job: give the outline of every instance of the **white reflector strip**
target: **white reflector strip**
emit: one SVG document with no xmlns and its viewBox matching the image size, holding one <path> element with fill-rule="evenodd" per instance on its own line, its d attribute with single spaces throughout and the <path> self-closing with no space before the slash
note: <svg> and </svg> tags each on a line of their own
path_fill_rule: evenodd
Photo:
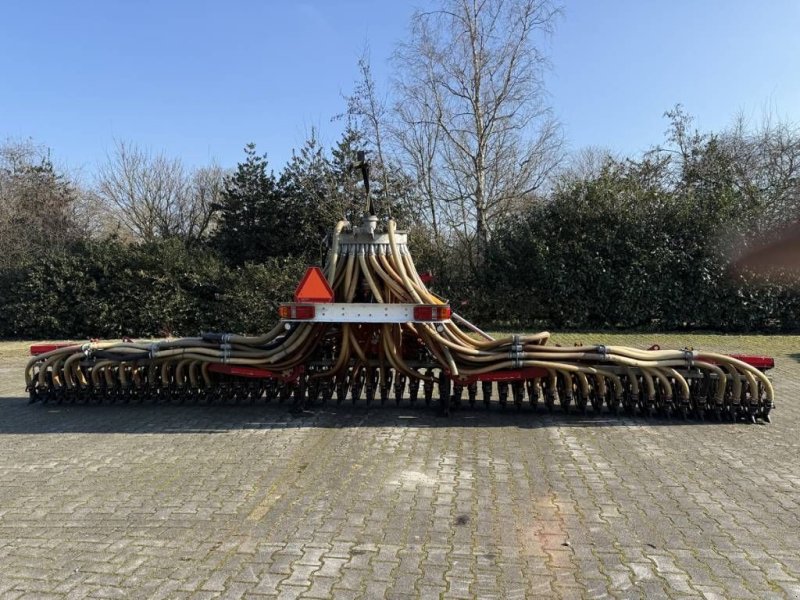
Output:
<svg viewBox="0 0 800 600">
<path fill-rule="evenodd" d="M 283 318 L 284 321 L 302 320 L 308 322 L 353 323 L 398 323 L 421 322 L 442 322 L 449 321 L 449 319 L 428 319 L 420 320 L 415 318 L 414 309 L 421 305 L 413 304 L 388 304 L 366 303 L 321 303 L 313 305 L 316 315 L 311 319 Z M 435 305 L 435 316 L 442 314 L 437 310 L 447 306 Z"/>
</svg>

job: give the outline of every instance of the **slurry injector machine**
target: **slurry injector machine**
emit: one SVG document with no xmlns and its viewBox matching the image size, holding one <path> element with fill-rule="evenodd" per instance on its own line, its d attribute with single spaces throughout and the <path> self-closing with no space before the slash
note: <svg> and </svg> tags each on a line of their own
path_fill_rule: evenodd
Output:
<svg viewBox="0 0 800 600">
<path fill-rule="evenodd" d="M 360 226 L 340 221 L 333 230 L 325 268 L 310 267 L 298 288 L 293 301 L 280 306 L 278 326 L 259 337 L 220 333 L 156 342 L 91 342 L 70 345 L 38 344 L 24 374 L 31 401 L 54 402 L 255 402 L 262 399 L 288 402 L 296 411 L 331 402 L 359 402 L 434 403 L 444 415 L 457 406 L 538 407 L 579 412 L 673 416 L 747 421 L 768 420 L 773 404 L 773 388 L 765 372 L 775 366 L 772 357 L 729 355 L 690 349 L 669 350 L 600 345 L 567 347 L 548 345 L 549 332 L 492 337 L 454 312 L 448 302 L 429 290 L 415 268 L 405 233 L 397 230 L 393 219 L 380 226 L 369 197 L 368 177 L 364 175 L 368 206 Z"/>
</svg>

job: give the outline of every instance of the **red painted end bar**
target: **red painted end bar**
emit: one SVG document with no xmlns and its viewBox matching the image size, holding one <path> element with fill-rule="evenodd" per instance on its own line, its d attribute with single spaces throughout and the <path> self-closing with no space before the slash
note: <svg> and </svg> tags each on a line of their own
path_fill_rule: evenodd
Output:
<svg viewBox="0 0 800 600">
<path fill-rule="evenodd" d="M 775 364 L 774 358 L 765 356 L 737 354 L 730 354 L 731 357 L 739 360 L 761 370 L 768 370 L 774 368 Z"/>
<path fill-rule="evenodd" d="M 34 344 L 30 346 L 30 352 L 31 356 L 37 356 L 43 354 L 62 348 L 70 346 L 75 345 L 74 343 L 41 343 L 39 344 Z"/>
</svg>

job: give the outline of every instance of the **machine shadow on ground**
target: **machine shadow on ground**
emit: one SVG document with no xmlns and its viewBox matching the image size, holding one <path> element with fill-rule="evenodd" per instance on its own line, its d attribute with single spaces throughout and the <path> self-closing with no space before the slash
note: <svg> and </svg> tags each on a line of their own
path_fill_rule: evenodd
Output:
<svg viewBox="0 0 800 600">
<path fill-rule="evenodd" d="M 650 417 L 603 414 L 564 412 L 558 408 L 551 412 L 541 405 L 535 409 L 525 406 L 520 410 L 512 406 L 503 409 L 499 406 L 454 409 L 448 417 L 439 416 L 434 406 L 391 406 L 335 405 L 317 406 L 295 415 L 286 404 L 92 404 L 30 404 L 25 397 L 0 398 L 0 434 L 114 433 L 137 434 L 225 433 L 230 431 L 298 428 L 482 428 L 488 427 L 530 429 L 554 427 L 567 428 L 686 427 L 732 425 L 736 423 L 688 418 L 656 416 Z"/>
</svg>

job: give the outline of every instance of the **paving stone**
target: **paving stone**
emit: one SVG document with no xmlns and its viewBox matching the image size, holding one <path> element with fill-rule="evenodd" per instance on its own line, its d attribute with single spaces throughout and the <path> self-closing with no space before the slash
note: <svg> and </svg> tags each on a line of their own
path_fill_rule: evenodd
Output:
<svg viewBox="0 0 800 600">
<path fill-rule="evenodd" d="M 789 349 L 778 356 L 774 377 L 779 406 L 771 426 L 575 416 L 552 413 L 455 411 L 447 421 L 424 409 L 328 407 L 294 420 L 281 405 L 28 405 L 19 381 L 24 357 L 6 358 L 0 364 L 0 599 L 37 598 L 474 598 L 800 598 L 800 464 L 795 453 L 800 414 L 800 364 Z M 720 336 L 717 350 L 771 353 L 766 336 L 759 351 Z M 800 338 L 774 338 L 784 347 L 800 348 Z M 640 336 L 625 343 L 648 347 L 652 336 Z"/>
<path fill-rule="evenodd" d="M 312 580 L 312 585 L 307 591 L 303 593 L 303 598 L 312 598 L 325 599 L 330 598 L 332 593 L 331 591 L 333 586 L 338 580 L 334 577 L 320 577 L 315 574 Z"/>
</svg>

